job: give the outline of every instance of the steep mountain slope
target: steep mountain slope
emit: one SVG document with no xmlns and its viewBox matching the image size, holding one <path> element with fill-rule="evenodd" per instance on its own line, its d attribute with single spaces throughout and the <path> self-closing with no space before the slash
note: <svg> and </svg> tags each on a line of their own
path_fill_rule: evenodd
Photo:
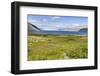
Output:
<svg viewBox="0 0 100 76">
<path fill-rule="evenodd" d="M 28 23 L 28 34 L 31 34 L 41 31 L 41 29 L 34 25 L 30 23 Z"/>
<path fill-rule="evenodd" d="M 80 32 L 87 32 L 88 30 L 88 28 L 83 28 L 78 31 Z"/>
</svg>

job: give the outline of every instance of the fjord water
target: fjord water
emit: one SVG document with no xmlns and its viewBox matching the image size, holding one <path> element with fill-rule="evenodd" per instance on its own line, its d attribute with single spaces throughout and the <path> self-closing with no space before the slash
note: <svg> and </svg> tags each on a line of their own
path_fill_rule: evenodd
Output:
<svg viewBox="0 0 100 76">
<path fill-rule="evenodd" d="M 33 34 L 39 34 L 52 35 L 76 35 L 87 36 L 88 35 L 87 31 L 34 31 Z"/>
</svg>

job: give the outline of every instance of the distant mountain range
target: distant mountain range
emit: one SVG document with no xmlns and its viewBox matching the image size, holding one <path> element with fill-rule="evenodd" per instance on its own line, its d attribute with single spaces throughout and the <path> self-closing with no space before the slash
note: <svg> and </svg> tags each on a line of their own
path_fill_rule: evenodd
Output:
<svg viewBox="0 0 100 76">
<path fill-rule="evenodd" d="M 43 34 L 56 35 L 66 35 L 64 34 L 73 35 L 87 35 L 87 33 L 88 29 L 86 28 L 82 28 L 77 31 L 46 31 L 42 30 L 36 26 L 30 23 L 28 23 L 28 33 L 29 35 L 36 34 Z"/>
</svg>

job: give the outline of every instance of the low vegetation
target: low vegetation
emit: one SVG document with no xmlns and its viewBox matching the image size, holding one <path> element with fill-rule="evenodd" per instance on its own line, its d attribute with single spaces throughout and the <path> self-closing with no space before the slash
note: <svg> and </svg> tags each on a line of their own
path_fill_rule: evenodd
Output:
<svg viewBox="0 0 100 76">
<path fill-rule="evenodd" d="M 87 58 L 88 51 L 87 46 L 88 48 L 87 43 L 87 36 L 82 36 L 68 35 L 60 36 L 44 35 L 30 35 L 32 36 L 28 36 L 28 61 L 37 60 L 52 60 L 67 59 L 78 59 Z"/>
</svg>

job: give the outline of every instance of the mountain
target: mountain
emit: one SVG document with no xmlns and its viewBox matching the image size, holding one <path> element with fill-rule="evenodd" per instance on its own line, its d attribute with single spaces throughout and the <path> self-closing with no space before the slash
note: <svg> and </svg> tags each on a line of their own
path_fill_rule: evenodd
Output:
<svg viewBox="0 0 100 76">
<path fill-rule="evenodd" d="M 28 35 L 36 34 L 41 35 L 39 34 L 46 35 L 87 35 L 87 30 L 89 29 L 85 28 L 81 28 L 80 30 L 76 31 L 55 31 L 51 30 L 53 31 L 48 31 L 42 30 L 35 25 L 30 23 L 28 23 Z"/>
<path fill-rule="evenodd" d="M 87 32 L 88 30 L 88 28 L 82 28 L 78 31 L 81 32 Z"/>
<path fill-rule="evenodd" d="M 35 34 L 33 33 L 41 31 L 41 29 L 34 25 L 30 23 L 28 23 L 28 34 Z"/>
</svg>

